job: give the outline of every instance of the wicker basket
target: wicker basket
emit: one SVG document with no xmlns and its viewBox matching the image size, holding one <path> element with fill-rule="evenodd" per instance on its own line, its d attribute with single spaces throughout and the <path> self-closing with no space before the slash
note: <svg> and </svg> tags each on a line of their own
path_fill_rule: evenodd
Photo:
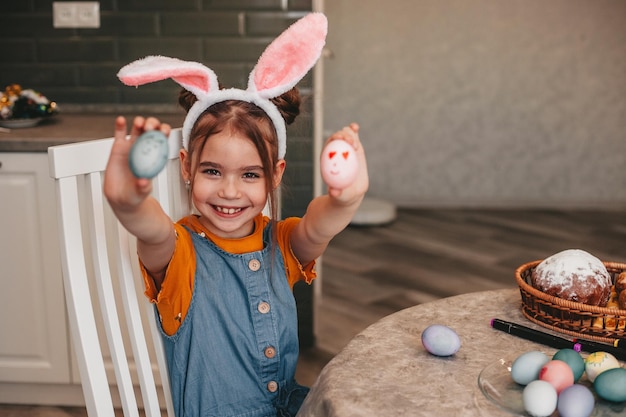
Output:
<svg viewBox="0 0 626 417">
<path fill-rule="evenodd" d="M 516 269 L 515 274 L 516 280 L 520 290 L 522 302 L 522 313 L 531 321 L 549 329 L 572 336 L 605 343 L 613 344 L 616 339 L 626 338 L 626 310 L 620 309 L 599 307 L 570 301 L 549 295 L 531 286 L 531 271 L 542 261 L 534 261 L 522 265 Z M 611 262 L 603 262 L 612 278 L 613 282 L 620 273 L 626 270 L 626 264 Z"/>
</svg>

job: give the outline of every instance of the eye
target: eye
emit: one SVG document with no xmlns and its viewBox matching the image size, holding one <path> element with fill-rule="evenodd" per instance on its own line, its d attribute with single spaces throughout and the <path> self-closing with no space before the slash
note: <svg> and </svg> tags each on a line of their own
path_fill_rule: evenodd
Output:
<svg viewBox="0 0 626 417">
<path fill-rule="evenodd" d="M 261 178 L 261 175 L 257 173 L 253 172 L 247 172 L 243 174 L 243 178 L 250 179 L 256 179 Z"/>
<path fill-rule="evenodd" d="M 204 170 L 203 173 L 210 176 L 219 176 L 220 174 L 220 172 L 216 169 L 210 168 Z"/>
</svg>

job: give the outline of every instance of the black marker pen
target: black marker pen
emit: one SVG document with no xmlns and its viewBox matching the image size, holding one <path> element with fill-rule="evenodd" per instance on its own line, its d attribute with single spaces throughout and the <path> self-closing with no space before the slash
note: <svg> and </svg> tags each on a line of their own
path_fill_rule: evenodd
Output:
<svg viewBox="0 0 626 417">
<path fill-rule="evenodd" d="M 570 340 L 539 331 L 522 325 L 495 318 L 491 320 L 491 327 L 518 337 L 531 341 L 547 345 L 558 349 L 569 348 L 578 351 L 583 351 L 591 353 L 601 351 L 610 353 L 620 360 L 626 360 L 626 349 L 612 346 L 607 344 L 599 343 L 580 339 Z"/>
</svg>

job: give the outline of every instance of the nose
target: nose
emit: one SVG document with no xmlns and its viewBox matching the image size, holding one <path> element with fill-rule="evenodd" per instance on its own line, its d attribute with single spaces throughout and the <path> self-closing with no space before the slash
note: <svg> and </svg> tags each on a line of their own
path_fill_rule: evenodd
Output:
<svg viewBox="0 0 626 417">
<path fill-rule="evenodd" d="M 218 192 L 218 197 L 226 199 L 234 199 L 238 198 L 240 194 L 238 188 L 236 179 L 227 177 L 221 181 L 221 186 Z"/>
</svg>

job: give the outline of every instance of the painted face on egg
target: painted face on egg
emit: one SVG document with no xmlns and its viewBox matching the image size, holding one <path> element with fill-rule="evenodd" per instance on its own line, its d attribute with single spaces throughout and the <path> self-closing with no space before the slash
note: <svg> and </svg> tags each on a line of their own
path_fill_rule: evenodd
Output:
<svg viewBox="0 0 626 417">
<path fill-rule="evenodd" d="M 157 175 L 163 168 L 167 162 L 168 150 L 167 137 L 158 131 L 148 131 L 138 137 L 132 147 L 129 156 L 129 161 L 130 167 L 134 175 L 139 178 L 151 178 Z"/>
<path fill-rule="evenodd" d="M 322 153 L 320 168 L 322 176 L 325 182 L 330 188 L 343 189 L 351 185 L 356 178 L 358 170 L 358 163 L 355 150 L 350 144 L 343 140 L 333 140 L 325 147 Z"/>
</svg>

